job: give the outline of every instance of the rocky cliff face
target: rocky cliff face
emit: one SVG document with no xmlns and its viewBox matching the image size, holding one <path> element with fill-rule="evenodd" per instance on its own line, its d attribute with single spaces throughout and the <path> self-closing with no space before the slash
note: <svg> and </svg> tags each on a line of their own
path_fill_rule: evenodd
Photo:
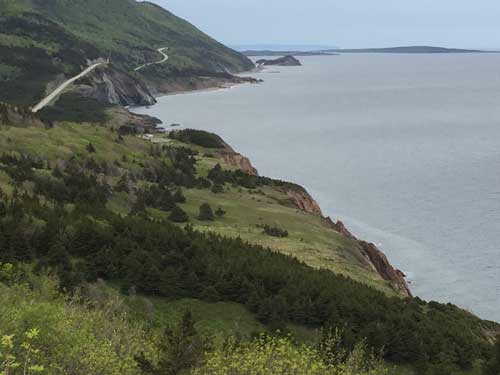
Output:
<svg viewBox="0 0 500 375">
<path fill-rule="evenodd" d="M 286 193 L 290 201 L 294 206 L 303 211 L 312 214 L 318 215 L 322 215 L 321 209 L 315 200 L 311 196 L 307 191 L 287 190 Z"/>
<path fill-rule="evenodd" d="M 83 96 L 93 98 L 105 103 L 114 104 L 125 106 L 146 106 L 155 104 L 157 102 L 144 82 L 128 74 L 113 68 L 99 68 L 78 82 L 75 89 Z"/>
<path fill-rule="evenodd" d="M 234 151 L 230 150 L 231 151 L 222 152 L 221 154 L 225 162 L 251 175 L 258 176 L 258 170 L 253 166 L 248 158 Z"/>
<path fill-rule="evenodd" d="M 358 240 L 358 242 L 366 255 L 377 271 L 383 279 L 389 281 L 404 295 L 411 297 L 412 295 L 408 285 L 405 279 L 405 275 L 401 271 L 394 268 L 389 262 L 386 256 L 373 244 Z"/>
<path fill-rule="evenodd" d="M 346 227 L 342 221 L 333 222 L 330 217 L 323 218 L 326 225 L 344 236 L 357 242 L 366 258 L 376 271 L 384 280 L 388 281 L 403 295 L 410 297 L 413 295 L 405 279 L 405 276 L 403 272 L 397 269 L 392 266 L 383 252 L 377 248 L 374 244 L 359 240 L 354 236 L 351 233 Z"/>
</svg>

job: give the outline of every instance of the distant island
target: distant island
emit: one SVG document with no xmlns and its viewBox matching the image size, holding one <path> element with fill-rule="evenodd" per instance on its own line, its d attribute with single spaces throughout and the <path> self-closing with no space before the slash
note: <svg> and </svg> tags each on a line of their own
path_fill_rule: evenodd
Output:
<svg viewBox="0 0 500 375">
<path fill-rule="evenodd" d="M 241 52 L 248 57 L 263 56 L 282 56 L 286 55 L 301 56 L 325 56 L 338 55 L 344 53 L 381 53 L 404 54 L 430 54 L 453 53 L 490 53 L 495 51 L 464 49 L 449 48 L 430 46 L 401 46 L 397 47 L 377 48 L 345 49 L 325 49 L 313 51 L 289 51 L 267 50 L 249 50 Z"/>
<path fill-rule="evenodd" d="M 273 66 L 300 66 L 302 65 L 300 61 L 293 56 L 292 55 L 288 55 L 283 57 L 272 60 L 264 59 L 257 60 L 256 62 L 258 65 Z"/>
<path fill-rule="evenodd" d="M 401 47 L 377 48 L 350 49 L 343 49 L 335 50 L 335 52 L 342 53 L 384 53 L 407 54 L 425 54 L 448 53 L 483 53 L 489 51 L 461 49 L 448 48 L 429 46 L 405 46 Z"/>
</svg>

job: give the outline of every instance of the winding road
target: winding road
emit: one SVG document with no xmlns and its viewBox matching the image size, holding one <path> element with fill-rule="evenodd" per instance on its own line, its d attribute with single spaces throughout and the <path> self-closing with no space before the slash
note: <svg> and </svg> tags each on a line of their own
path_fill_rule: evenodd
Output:
<svg viewBox="0 0 500 375">
<path fill-rule="evenodd" d="M 134 71 L 138 71 L 148 66 L 157 64 L 161 64 L 167 61 L 169 57 L 164 51 L 168 50 L 170 48 L 166 47 L 162 47 L 164 48 L 159 48 L 157 51 L 161 54 L 163 55 L 163 59 L 159 61 L 155 62 L 147 63 L 140 66 L 134 69 Z"/>
<path fill-rule="evenodd" d="M 63 83 L 59 86 L 50 94 L 42 100 L 34 107 L 32 108 L 32 112 L 35 113 L 39 111 L 49 104 L 59 95 L 70 85 L 79 79 L 85 76 L 100 66 L 109 64 L 109 58 L 106 62 L 102 62 L 96 63 L 90 66 L 83 71 L 79 74 L 71 78 Z M 164 47 L 157 50 L 163 56 L 162 60 L 155 62 L 147 63 L 140 66 L 134 69 L 134 71 L 138 71 L 148 66 L 156 64 L 161 64 L 167 61 L 169 57 L 164 51 L 168 50 L 168 47 Z"/>
<path fill-rule="evenodd" d="M 100 62 L 90 66 L 79 74 L 73 77 L 66 81 L 54 90 L 51 94 L 46 97 L 34 107 L 32 108 L 32 112 L 35 113 L 39 111 L 49 104 L 53 100 L 59 95 L 70 85 L 74 82 L 88 74 L 99 66 L 108 64 L 105 62 Z"/>
</svg>

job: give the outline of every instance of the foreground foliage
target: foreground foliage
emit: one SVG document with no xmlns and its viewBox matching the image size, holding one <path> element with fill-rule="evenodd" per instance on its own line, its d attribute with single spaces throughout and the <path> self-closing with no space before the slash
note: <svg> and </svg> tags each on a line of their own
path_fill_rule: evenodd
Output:
<svg viewBox="0 0 500 375">
<path fill-rule="evenodd" d="M 69 298 L 58 291 L 58 284 L 55 278 L 35 275 L 22 269 L 11 273 L 4 264 L 0 286 L 0 337 L 3 337 L 0 362 L 5 361 L 4 368 L 0 367 L 6 374 L 28 373 L 67 374 L 138 374 L 139 368 L 135 358 L 139 356 L 155 361 L 156 351 L 153 341 L 139 325 L 130 322 L 119 308 L 118 300 L 108 300 L 97 306 L 86 303 L 76 296 Z"/>
<path fill-rule="evenodd" d="M 262 375 L 279 374 L 302 375 L 388 375 L 389 371 L 376 357 L 368 353 L 363 345 L 358 345 L 346 358 L 342 358 L 342 351 L 335 348 L 335 339 L 319 350 L 306 346 L 295 345 L 289 338 L 272 338 L 262 335 L 259 339 L 247 344 L 239 345 L 230 340 L 224 348 L 208 354 L 204 366 L 193 371 L 193 375 Z"/>
</svg>

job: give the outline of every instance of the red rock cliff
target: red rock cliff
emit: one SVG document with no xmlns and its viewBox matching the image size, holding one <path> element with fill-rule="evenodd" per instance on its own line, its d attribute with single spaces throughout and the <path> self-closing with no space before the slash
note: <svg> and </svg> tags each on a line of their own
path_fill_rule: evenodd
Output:
<svg viewBox="0 0 500 375">
<path fill-rule="evenodd" d="M 221 154 L 225 162 L 240 169 L 245 172 L 249 174 L 257 176 L 258 172 L 256 168 L 253 167 L 249 159 L 238 153 L 233 151 L 228 151 Z"/>
<path fill-rule="evenodd" d="M 392 283 L 400 293 L 411 298 L 412 294 L 411 291 L 405 279 L 405 276 L 403 272 L 393 267 L 388 260 L 384 253 L 373 244 L 358 239 L 350 233 L 342 221 L 333 222 L 330 217 L 324 218 L 324 224 L 346 237 L 356 241 L 369 262 L 377 272 L 383 279 Z"/>
<path fill-rule="evenodd" d="M 303 211 L 309 213 L 313 214 L 322 215 L 321 209 L 317 203 L 305 190 L 301 192 L 294 190 L 286 190 L 286 193 L 290 201 L 294 206 Z"/>
</svg>

